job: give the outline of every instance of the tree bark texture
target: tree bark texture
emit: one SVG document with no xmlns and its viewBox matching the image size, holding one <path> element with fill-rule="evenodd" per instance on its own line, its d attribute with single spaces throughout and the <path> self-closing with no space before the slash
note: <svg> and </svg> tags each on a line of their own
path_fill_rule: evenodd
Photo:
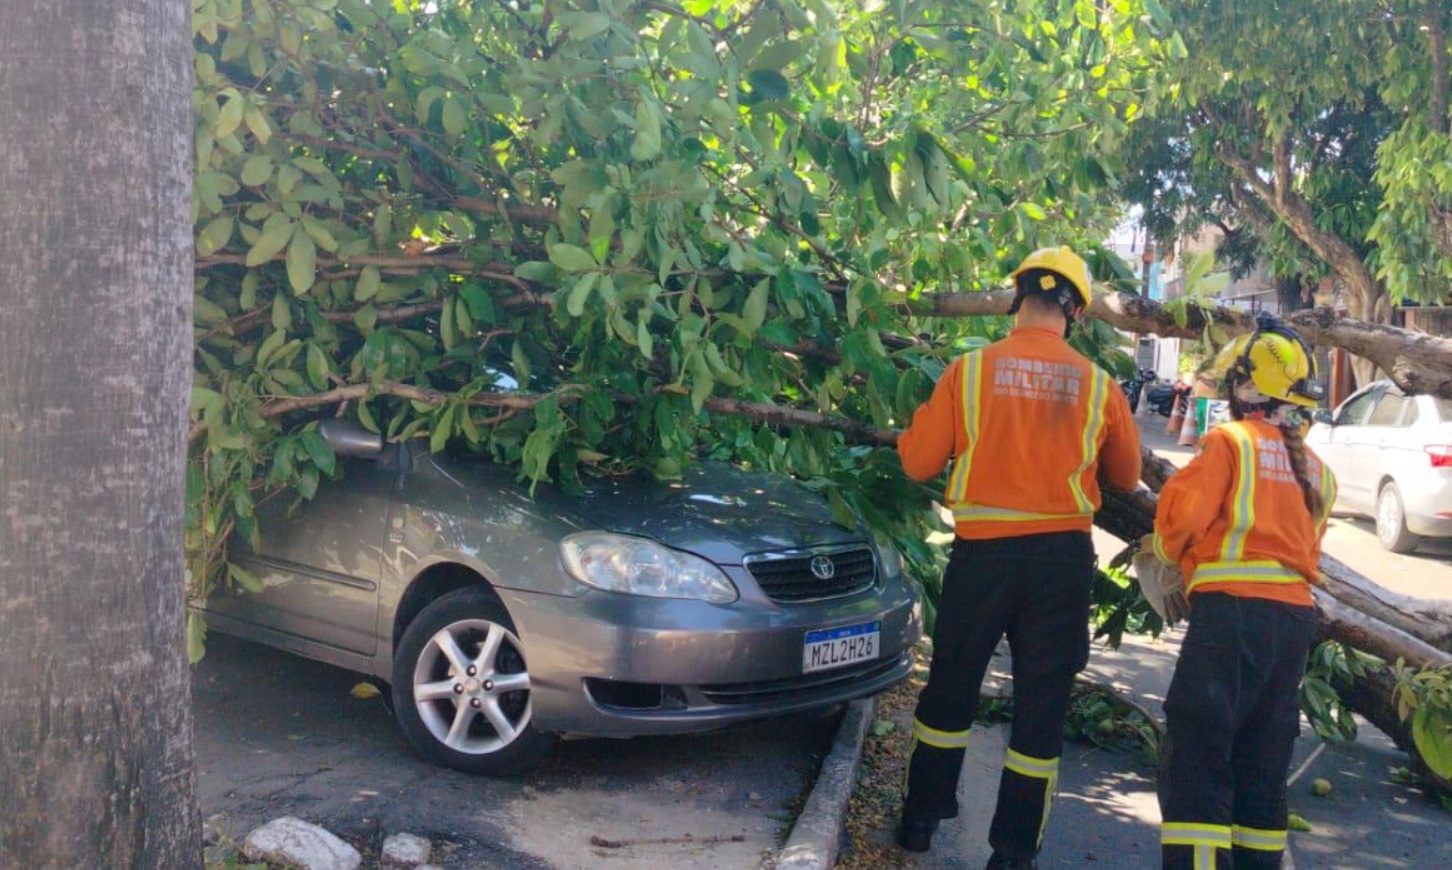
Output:
<svg viewBox="0 0 1452 870">
<path fill-rule="evenodd" d="M 192 230 L 189 214 L 193 125 L 190 5 L 179 0 L 11 0 L 0 25 L 0 768 L 0 867 L 193 868 L 202 864 L 200 822 L 194 791 L 190 675 L 185 657 L 182 555 L 184 444 L 191 360 Z"/>
</svg>

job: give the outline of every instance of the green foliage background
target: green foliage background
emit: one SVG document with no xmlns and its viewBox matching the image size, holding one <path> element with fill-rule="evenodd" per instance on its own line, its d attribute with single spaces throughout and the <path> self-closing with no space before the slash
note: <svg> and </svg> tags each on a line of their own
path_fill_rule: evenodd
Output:
<svg viewBox="0 0 1452 870">
<path fill-rule="evenodd" d="M 1154 60 L 1183 53 L 1154 0 L 955 0 L 784 0 L 407 2 L 403 0 L 196 0 L 196 382 L 188 502 L 188 543 L 194 598 L 222 583 L 257 583 L 224 559 L 227 535 L 259 536 L 252 511 L 261 497 L 307 498 L 340 467 L 316 430 L 315 415 L 341 413 L 394 440 L 427 437 L 435 450 L 456 439 L 517 466 L 522 480 L 570 487 L 584 475 L 643 469 L 668 479 L 703 456 L 791 474 L 898 542 L 922 578 L 935 583 L 933 488 L 907 482 L 893 453 L 827 427 L 770 425 L 725 400 L 762 402 L 900 428 L 953 354 L 1000 333 L 998 319 L 928 320 L 911 317 L 902 303 L 921 293 L 991 289 L 1033 246 L 1103 239 L 1117 213 L 1105 191 L 1125 169 L 1115 158 L 1131 123 L 1152 107 Z M 1076 340 L 1108 364 L 1116 360 L 1112 330 L 1098 324 Z M 1102 252 L 1094 258 L 1101 279 L 1126 279 L 1124 267 Z"/>
</svg>

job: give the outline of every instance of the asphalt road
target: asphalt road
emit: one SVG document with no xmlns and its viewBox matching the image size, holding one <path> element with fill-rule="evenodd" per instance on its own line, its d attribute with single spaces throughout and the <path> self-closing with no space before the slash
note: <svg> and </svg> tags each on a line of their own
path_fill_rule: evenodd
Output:
<svg viewBox="0 0 1452 870">
<path fill-rule="evenodd" d="M 212 634 L 204 661 L 194 670 L 193 689 L 199 796 L 205 818 L 221 813 L 224 831 L 238 842 L 256 825 L 287 814 L 320 824 L 357 846 L 371 867 L 386 835 L 407 831 L 433 840 L 437 863 L 449 868 L 553 868 L 683 866 L 706 868 L 753 868 L 781 844 L 799 799 L 814 778 L 840 718 L 836 713 L 774 720 L 705 736 L 569 741 L 522 779 L 498 780 L 455 773 L 423 763 L 404 745 L 380 699 L 356 700 L 348 693 L 360 679 L 354 674 L 260 646 Z M 591 837 L 636 842 L 610 849 L 591 845 Z"/>
</svg>

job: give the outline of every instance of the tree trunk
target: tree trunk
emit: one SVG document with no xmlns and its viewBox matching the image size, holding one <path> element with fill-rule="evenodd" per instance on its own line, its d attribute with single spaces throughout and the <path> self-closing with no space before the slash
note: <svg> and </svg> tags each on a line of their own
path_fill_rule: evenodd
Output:
<svg viewBox="0 0 1452 870">
<path fill-rule="evenodd" d="M 189 671 L 185 657 L 182 553 L 184 444 L 191 355 L 192 238 L 189 208 L 192 130 L 190 5 L 174 0 L 12 0 L 0 28 L 0 341 L 0 713 L 0 867 L 194 868 L 202 861 L 199 813 L 194 793 Z"/>
<path fill-rule="evenodd" d="M 1323 556 L 1321 564 L 1324 579 L 1322 588 L 1345 605 L 1405 632 L 1439 650 L 1452 654 L 1452 604 L 1442 601 L 1427 601 L 1396 594 L 1377 585 L 1333 557 Z"/>
</svg>

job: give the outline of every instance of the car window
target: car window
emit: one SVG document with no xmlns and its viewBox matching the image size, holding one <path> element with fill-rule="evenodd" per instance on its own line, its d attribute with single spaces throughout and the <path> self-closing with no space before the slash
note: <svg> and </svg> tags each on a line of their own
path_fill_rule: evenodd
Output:
<svg viewBox="0 0 1452 870">
<path fill-rule="evenodd" d="M 1381 391 L 1371 391 L 1355 397 L 1342 406 L 1335 420 L 1336 425 L 1358 425 L 1364 423 L 1368 411 L 1377 398 L 1381 395 Z"/>
<path fill-rule="evenodd" d="M 1452 422 L 1452 399 L 1442 398 L 1434 398 L 1433 402 L 1439 419 L 1445 422 Z"/>
<path fill-rule="evenodd" d="M 1409 427 L 1416 424 L 1420 415 L 1420 408 L 1418 402 L 1414 399 L 1408 399 L 1405 404 L 1405 409 L 1399 425 L 1403 427 Z"/>
<path fill-rule="evenodd" d="M 1394 393 L 1388 392 L 1383 394 L 1373 409 L 1367 421 L 1367 425 L 1378 426 L 1396 426 L 1400 424 L 1406 405 L 1410 403 L 1404 396 Z"/>
</svg>

